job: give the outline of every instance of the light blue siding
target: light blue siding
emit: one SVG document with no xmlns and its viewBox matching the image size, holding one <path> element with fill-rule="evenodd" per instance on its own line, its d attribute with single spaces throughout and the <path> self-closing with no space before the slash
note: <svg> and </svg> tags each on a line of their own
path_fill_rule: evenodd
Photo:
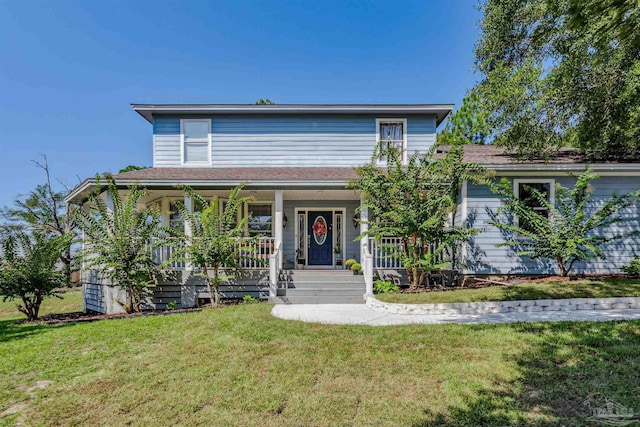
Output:
<svg viewBox="0 0 640 427">
<path fill-rule="evenodd" d="M 436 143 L 436 126 L 435 117 L 409 117 L 407 120 L 407 148 L 409 156 L 416 152 L 425 153 Z"/>
<path fill-rule="evenodd" d="M 507 241 L 510 235 L 489 224 L 501 204 L 500 199 L 485 186 L 480 186 L 469 183 L 467 198 L 467 222 L 470 227 L 480 228 L 481 232 L 470 241 L 467 251 L 467 274 L 557 274 L 556 262 L 550 260 L 534 260 L 518 256 L 513 249 L 504 247 L 498 248 L 496 244 Z M 636 205 L 618 213 L 624 220 L 603 231 L 607 235 L 627 235 L 624 239 L 610 243 L 605 248 L 606 259 L 595 259 L 575 264 L 573 272 L 581 274 L 604 273 L 619 273 L 621 267 L 627 264 L 635 254 L 640 254 L 640 237 L 628 235 L 640 229 L 640 208 Z M 594 194 L 594 206 L 603 203 L 615 193 L 623 194 L 640 188 L 640 177 L 603 177 L 593 182 Z M 575 180 L 569 177 L 555 177 L 556 182 L 566 187 L 572 187 Z M 513 221 L 505 213 L 496 219 L 506 222 Z"/>
<path fill-rule="evenodd" d="M 372 152 L 376 144 L 376 116 L 337 115 L 333 116 L 291 116 L 217 115 L 212 117 L 212 166 L 222 167 L 253 166 L 358 166 L 370 161 Z M 159 117 L 154 120 L 154 166 L 180 166 L 180 117 Z M 407 116 L 407 146 L 410 155 L 415 151 L 426 152 L 435 143 L 436 125 L 434 116 Z"/>
<path fill-rule="evenodd" d="M 324 208 L 346 208 L 346 216 L 344 219 L 343 229 L 345 233 L 346 242 L 345 247 L 345 259 L 353 258 L 359 261 L 360 255 L 360 250 L 359 243 L 355 239 L 359 233 L 359 228 L 354 227 L 352 219 L 355 213 L 355 209 L 359 206 L 359 201 L 348 201 L 343 200 L 333 201 L 314 201 L 284 200 L 283 204 L 284 212 L 288 219 L 288 223 L 283 234 L 283 251 L 285 268 L 294 268 L 296 243 L 295 240 L 295 230 L 297 223 L 297 219 L 295 215 L 295 208 L 319 208 L 320 210 Z"/>
<path fill-rule="evenodd" d="M 181 164 L 180 127 L 180 119 L 155 118 L 153 125 L 153 133 L 154 147 L 153 162 L 155 167 L 172 166 L 178 166 Z"/>
</svg>

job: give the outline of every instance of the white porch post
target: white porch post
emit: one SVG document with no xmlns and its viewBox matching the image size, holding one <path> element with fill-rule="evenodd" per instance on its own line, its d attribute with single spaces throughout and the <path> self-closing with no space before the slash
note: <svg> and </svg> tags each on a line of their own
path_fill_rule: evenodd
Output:
<svg viewBox="0 0 640 427">
<path fill-rule="evenodd" d="M 365 300 L 368 295 L 373 295 L 373 258 L 371 255 L 369 245 L 369 237 L 365 236 L 360 240 L 360 262 L 363 268 L 363 272 L 366 286 L 365 295 Z M 369 230 L 368 222 L 369 218 L 367 208 L 362 208 L 360 214 L 360 231 L 361 235 Z M 362 205 L 362 197 L 361 199 L 361 207 Z"/>
<path fill-rule="evenodd" d="M 281 250 L 279 251 L 278 262 L 279 269 L 282 269 L 283 265 L 282 247 L 283 237 L 283 190 L 275 190 L 275 213 L 274 236 L 274 248 L 280 247 Z"/>
<path fill-rule="evenodd" d="M 193 269 L 193 263 L 187 258 L 185 261 L 185 266 L 182 272 L 181 283 L 181 308 L 194 307 L 196 304 L 196 288 L 195 284 L 189 284 L 188 279 Z M 191 212 L 193 211 L 193 203 L 191 197 L 184 195 L 184 204 L 186 209 Z M 185 235 L 189 240 L 192 236 L 191 224 L 185 220 L 184 223 L 184 231 Z"/>
<path fill-rule="evenodd" d="M 361 235 L 367 232 L 369 228 L 367 221 L 368 221 L 368 209 L 362 207 L 360 214 L 360 222 L 359 226 L 360 230 L 359 230 Z M 362 264 L 365 258 L 365 253 L 364 246 L 369 244 L 369 237 L 363 237 L 360 241 L 360 263 Z M 362 198 L 361 203 L 362 205 Z"/>
</svg>

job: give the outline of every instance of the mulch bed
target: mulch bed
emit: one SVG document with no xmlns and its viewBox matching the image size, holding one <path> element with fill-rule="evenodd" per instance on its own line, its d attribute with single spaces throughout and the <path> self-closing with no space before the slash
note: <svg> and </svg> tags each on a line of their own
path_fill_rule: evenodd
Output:
<svg viewBox="0 0 640 427">
<path fill-rule="evenodd" d="M 446 287 L 440 286 L 433 286 L 429 287 L 421 286 L 414 290 L 407 288 L 401 288 L 399 293 L 412 293 L 435 292 L 470 289 L 478 289 L 496 286 L 505 286 L 521 284 L 527 284 L 544 283 L 560 281 L 595 280 L 601 280 L 615 278 L 625 278 L 629 279 L 638 277 L 626 274 L 598 274 L 588 275 L 584 274 L 582 275 L 573 275 L 569 277 L 555 276 L 514 276 L 510 277 L 500 276 L 487 276 L 479 278 L 492 280 L 495 282 L 488 282 L 477 280 L 473 275 L 465 278 L 461 286 L 450 286 Z"/>
<path fill-rule="evenodd" d="M 188 309 L 166 310 L 153 310 L 130 314 L 126 313 L 116 314 L 104 314 L 93 312 L 77 312 L 57 314 L 53 314 L 40 317 L 37 321 L 31 322 L 25 319 L 15 323 L 21 323 L 60 324 L 84 322 L 90 322 L 109 319 L 122 319 L 146 316 L 156 316 L 178 314 L 195 312 L 199 312 L 203 310 L 203 308 L 190 308 Z"/>
</svg>

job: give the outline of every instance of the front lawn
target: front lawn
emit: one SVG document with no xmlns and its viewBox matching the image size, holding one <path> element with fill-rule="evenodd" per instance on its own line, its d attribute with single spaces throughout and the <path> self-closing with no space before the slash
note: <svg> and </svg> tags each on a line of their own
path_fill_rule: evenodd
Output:
<svg viewBox="0 0 640 427">
<path fill-rule="evenodd" d="M 373 425 L 391 426 L 402 425 L 593 425 L 587 401 L 594 407 L 607 399 L 640 412 L 640 322 L 516 324 L 502 325 L 416 325 L 381 327 L 321 325 L 279 320 L 270 315 L 271 306 L 261 302 L 193 313 L 143 317 L 61 325 L 19 324 L 0 320 L 0 424 L 37 425 Z"/>
<path fill-rule="evenodd" d="M 512 285 L 499 285 L 480 288 L 459 289 L 443 291 L 431 291 L 411 293 L 393 293 L 375 295 L 382 301 L 408 304 L 443 303 L 487 301 L 502 301 L 570 298 L 592 298 L 615 297 L 640 296 L 640 280 L 636 279 L 616 278 L 609 278 L 602 280 L 586 280 L 543 282 Z"/>
</svg>

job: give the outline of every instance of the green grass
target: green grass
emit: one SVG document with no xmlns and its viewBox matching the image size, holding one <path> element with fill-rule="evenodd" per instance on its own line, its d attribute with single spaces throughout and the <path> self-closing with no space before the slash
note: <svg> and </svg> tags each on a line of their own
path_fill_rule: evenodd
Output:
<svg viewBox="0 0 640 427">
<path fill-rule="evenodd" d="M 503 286 L 495 286 L 473 289 L 458 289 L 454 290 L 411 293 L 400 293 L 382 294 L 375 296 L 380 300 L 388 302 L 409 304 L 442 303 L 488 301 L 530 300 L 539 299 L 586 298 L 640 296 L 640 281 L 636 279 L 611 278 L 600 281 L 592 280 L 561 281 L 555 282 L 522 284 Z"/>
<path fill-rule="evenodd" d="M 61 298 L 54 297 L 43 300 L 40 310 L 39 316 L 44 316 L 50 314 L 77 312 L 82 311 L 82 288 L 73 288 L 64 291 L 60 294 Z M 0 319 L 26 319 L 26 316 L 17 310 L 16 304 L 21 303 L 19 299 L 3 302 L 0 298 Z"/>
<path fill-rule="evenodd" d="M 8 320 L 0 321 L 0 425 L 226 425 L 267 426 L 296 425 L 385 426 L 408 425 L 592 425 L 585 402 L 592 395 L 595 405 L 607 398 L 640 412 L 640 322 L 519 324 L 503 325 L 416 325 L 384 327 L 320 325 L 278 320 L 270 315 L 271 306 L 263 303 L 238 305 L 203 312 L 58 325 L 16 323 Z"/>
</svg>

